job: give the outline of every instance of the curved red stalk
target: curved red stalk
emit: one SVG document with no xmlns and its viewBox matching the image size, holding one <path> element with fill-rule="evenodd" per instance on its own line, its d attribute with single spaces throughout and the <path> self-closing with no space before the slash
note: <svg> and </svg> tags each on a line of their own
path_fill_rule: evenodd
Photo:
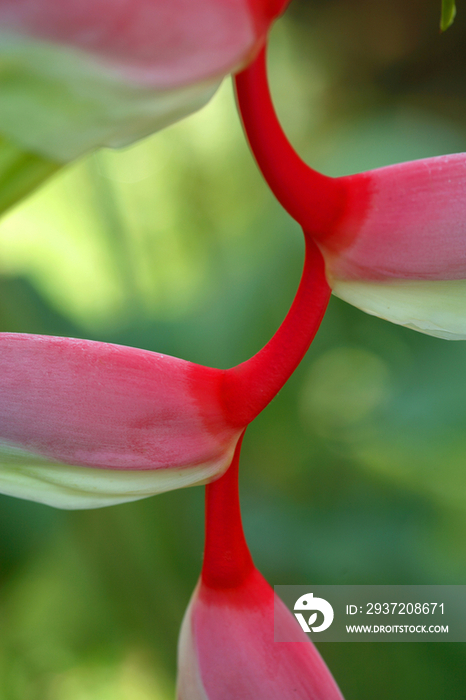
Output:
<svg viewBox="0 0 466 700">
<path fill-rule="evenodd" d="M 307 240 L 305 261 L 301 281 L 291 308 L 278 330 L 268 343 L 253 357 L 241 364 L 225 371 L 223 390 L 223 402 L 230 420 L 238 426 L 246 425 L 258 415 L 279 391 L 299 364 L 310 345 L 319 327 L 327 307 L 331 291 L 325 277 L 324 261 L 320 252 L 312 240 Z"/>
<path fill-rule="evenodd" d="M 309 168 L 297 155 L 289 143 L 276 117 L 267 83 L 265 47 L 251 66 L 236 77 L 236 86 L 239 106 L 245 131 L 256 159 L 271 189 L 288 212 L 304 226 L 306 253 L 302 278 L 294 301 L 283 323 L 267 345 L 249 360 L 225 372 L 222 397 L 229 419 L 236 425 L 246 425 L 258 415 L 279 391 L 302 359 L 319 327 L 326 309 L 331 291 L 325 276 L 325 265 L 321 254 L 311 237 L 315 231 L 329 232 L 341 215 L 345 202 L 345 187 L 340 181 L 324 176 Z"/>
<path fill-rule="evenodd" d="M 202 580 L 205 585 L 215 589 L 232 588 L 238 586 L 249 576 L 254 569 L 254 564 L 245 539 L 242 525 L 240 507 L 238 485 L 238 469 L 243 433 L 238 442 L 231 465 L 222 477 L 206 486 L 205 525 L 205 547 L 202 574 Z"/>
<path fill-rule="evenodd" d="M 237 75 L 235 81 L 237 100 L 247 137 L 260 169 L 276 198 L 293 218 L 300 223 L 304 230 L 317 238 L 327 233 L 341 217 L 346 205 L 346 184 L 343 179 L 328 177 L 310 168 L 294 151 L 282 129 L 275 112 L 268 86 L 266 66 L 266 48 L 264 47 L 256 59 L 248 68 Z"/>
</svg>

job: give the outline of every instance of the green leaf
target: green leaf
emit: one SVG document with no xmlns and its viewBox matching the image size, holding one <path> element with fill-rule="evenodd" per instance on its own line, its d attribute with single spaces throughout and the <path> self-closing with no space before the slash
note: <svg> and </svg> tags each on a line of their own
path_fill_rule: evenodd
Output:
<svg viewBox="0 0 466 700">
<path fill-rule="evenodd" d="M 450 27 L 454 20 L 456 13 L 456 7 L 455 0 L 442 0 L 442 4 L 440 25 L 440 29 L 442 32 L 446 30 Z"/>
<path fill-rule="evenodd" d="M 31 192 L 46 179 L 62 166 L 61 164 L 32 153 L 24 151 L 14 144 L 0 136 L 0 215 Z"/>
</svg>

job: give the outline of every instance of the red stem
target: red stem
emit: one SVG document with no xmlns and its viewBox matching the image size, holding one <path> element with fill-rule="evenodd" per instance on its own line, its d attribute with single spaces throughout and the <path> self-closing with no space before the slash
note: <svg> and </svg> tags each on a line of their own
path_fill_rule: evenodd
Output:
<svg viewBox="0 0 466 700">
<path fill-rule="evenodd" d="M 309 231 L 328 227 L 338 218 L 342 195 L 338 182 L 309 169 L 298 157 L 288 142 L 276 118 L 267 84 L 264 49 L 254 63 L 236 79 L 239 104 L 246 132 L 259 165 L 271 188 L 286 210 Z M 247 425 L 264 408 L 280 389 L 302 359 L 318 329 L 329 300 L 330 289 L 325 277 L 325 266 L 320 252 L 310 236 L 305 234 L 306 254 L 302 278 L 293 303 L 283 323 L 269 342 L 252 358 L 224 373 L 223 398 L 230 420 L 239 426 Z M 243 533 L 238 490 L 238 466 L 243 433 L 238 442 L 230 467 L 221 478 L 206 486 L 206 507 L 205 548 L 202 575 L 203 584 L 215 588 L 232 588 L 241 584 L 255 568 Z"/>
<path fill-rule="evenodd" d="M 325 277 L 324 261 L 320 252 L 311 239 L 306 244 L 306 252 L 304 268 L 300 284 L 291 308 L 278 330 L 268 343 L 254 356 L 241 364 L 226 371 L 224 376 L 223 395 L 224 406 L 232 423 L 241 426 L 247 425 L 260 413 L 279 391 L 299 364 L 309 347 L 320 325 L 328 303 L 331 291 Z"/>
<path fill-rule="evenodd" d="M 306 232 L 317 238 L 326 233 L 340 217 L 346 203 L 346 187 L 342 179 L 327 177 L 310 168 L 296 153 L 290 144 L 280 125 L 274 109 L 268 85 L 266 66 L 266 48 L 264 47 L 251 65 L 236 76 L 235 81 L 238 106 L 249 143 L 259 166 L 268 184 L 278 200 L 293 218 L 298 221 Z"/>
<path fill-rule="evenodd" d="M 318 229 L 329 229 L 340 216 L 345 197 L 340 181 L 324 176 L 309 168 L 297 155 L 289 143 L 276 117 L 267 83 L 265 47 L 253 63 L 236 77 L 237 97 L 245 131 L 256 159 L 269 185 L 283 206 L 305 227 L 306 257 L 301 281 L 294 301 L 285 319 L 277 332 L 265 347 L 249 360 L 225 372 L 223 391 L 224 404 L 231 423 L 240 426 L 246 425 L 258 415 L 279 391 L 302 359 L 319 328 L 329 300 L 330 289 L 325 276 L 325 268 L 322 256 L 312 239 L 313 232 Z"/>
<path fill-rule="evenodd" d="M 238 442 L 231 465 L 222 477 L 206 486 L 205 525 L 205 547 L 202 574 L 202 580 L 204 584 L 212 588 L 230 588 L 240 585 L 255 568 L 245 539 L 242 525 L 239 498 L 238 481 L 238 469 L 243 433 Z"/>
</svg>

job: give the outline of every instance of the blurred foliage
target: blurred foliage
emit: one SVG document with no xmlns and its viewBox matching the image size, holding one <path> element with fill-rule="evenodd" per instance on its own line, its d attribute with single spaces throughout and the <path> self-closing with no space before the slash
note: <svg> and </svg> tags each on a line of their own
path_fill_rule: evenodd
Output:
<svg viewBox="0 0 466 700">
<path fill-rule="evenodd" d="M 60 168 L 60 164 L 54 162 L 37 155 L 23 151 L 11 142 L 0 136 L 0 214 L 29 194 L 38 186 Z"/>
<path fill-rule="evenodd" d="M 441 31 L 445 31 L 450 27 L 454 20 L 456 15 L 456 7 L 455 0 L 442 0 L 441 16 L 440 27 Z"/>
<path fill-rule="evenodd" d="M 0 223 L 0 330 L 94 338 L 152 349 L 208 365 L 226 367 L 246 359 L 267 341 L 285 314 L 299 279 L 303 248 L 300 231 L 273 200 L 247 151 L 228 82 L 206 110 L 130 149 L 96 154 L 64 170 Z M 241 488 L 246 533 L 257 564 L 271 583 L 453 584 L 466 582 L 466 347 L 424 336 L 365 315 L 335 299 L 305 360 L 276 399 L 247 431 L 243 450 Z M 173 697 L 177 633 L 199 572 L 203 542 L 203 490 L 193 488 L 122 506 L 87 512 L 65 512 L 0 496 L 0 698 L 7 700 L 162 700 Z M 288 134 L 305 159 L 328 174 L 341 174 L 407 159 L 466 149 L 466 26 L 460 17 L 445 36 L 438 33 L 438 0 L 309 0 L 293 3 L 271 36 L 270 69 L 277 107 Z M 464 700 L 466 648 L 458 644 L 372 644 L 322 645 L 321 650 L 348 700 Z"/>
</svg>

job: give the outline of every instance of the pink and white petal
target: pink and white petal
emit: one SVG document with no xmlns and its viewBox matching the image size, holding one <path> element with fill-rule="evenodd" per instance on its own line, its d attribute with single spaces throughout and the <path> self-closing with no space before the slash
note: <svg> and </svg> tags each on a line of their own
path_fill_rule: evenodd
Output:
<svg viewBox="0 0 466 700">
<path fill-rule="evenodd" d="M 449 280 L 466 279 L 466 154 L 454 154 L 394 165 L 341 179 L 347 188 L 347 205 L 345 213 L 327 241 L 325 235 L 320 240 L 331 279 L 344 280 L 387 281 L 397 279 L 428 280 Z"/>
<path fill-rule="evenodd" d="M 160 87 L 130 79 L 102 61 L 99 56 L 93 56 L 72 48 L 18 36 L 9 36 L 0 32 L 0 59 L 3 65 L 0 80 L 0 132 L 29 150 L 59 162 L 67 162 L 93 149 L 103 146 L 121 147 L 157 131 L 199 109 L 208 102 L 221 82 L 221 77 L 208 78 L 181 86 Z"/>
<path fill-rule="evenodd" d="M 195 592 L 183 622 L 179 646 L 179 667 L 178 700 L 298 700 L 342 700 L 342 696 L 331 674 L 314 646 L 302 631 L 297 632 L 298 626 L 294 618 L 260 574 L 255 569 L 244 584 L 233 589 L 211 589 L 201 583 Z M 298 633 L 301 642 L 274 642 L 274 605 L 277 624 L 285 636 L 289 627 L 294 639 Z"/>
<path fill-rule="evenodd" d="M 175 489 L 202 484 L 216 478 L 226 470 L 231 462 L 234 445 L 218 457 L 204 464 L 179 468 L 171 468 L 151 470 L 116 470 L 85 467 L 51 461 L 38 455 L 13 447 L 0 441 L 0 493 L 64 509 L 84 509 L 97 508 L 137 500 Z"/>
<path fill-rule="evenodd" d="M 429 335 L 450 340 L 466 340 L 466 280 L 425 281 L 420 280 L 360 281 L 334 279 L 332 283 L 332 291 L 336 296 L 370 314 Z"/>
<path fill-rule="evenodd" d="M 64 488 L 66 482 L 73 491 L 101 491 L 107 499 L 105 481 L 114 484 L 116 498 L 127 500 L 156 492 L 203 481 L 220 474 L 227 468 L 241 431 L 239 427 L 232 427 L 225 416 L 221 396 L 223 372 L 164 355 L 127 347 L 76 339 L 12 334 L 0 334 L 0 441 L 3 446 L 3 460 L 9 483 L 14 473 L 22 473 L 21 482 L 37 473 L 39 481 Z M 133 487 L 128 476 L 115 476 L 114 470 L 136 474 Z M 69 470 L 61 471 L 56 463 L 70 465 Z M 78 479 L 77 475 L 83 467 L 87 468 Z M 172 476 L 165 475 L 172 469 Z"/>
<path fill-rule="evenodd" d="M 164 0 L 85 0 L 78 2 L 60 0 L 0 0 L 0 24 L 5 31 L 62 46 L 68 46 L 99 57 L 120 74 L 160 89 L 185 85 L 226 74 L 242 66 L 262 41 L 271 22 L 287 4 L 288 0 Z"/>
<path fill-rule="evenodd" d="M 121 146 L 154 132 L 198 109 L 208 101 L 224 76 L 246 65 L 263 42 L 269 26 L 286 4 L 287 0 L 133 0 L 83 0 L 77 3 L 58 0 L 0 0 L 0 59 L 2 66 L 0 77 L 0 131 L 25 147 L 62 163 L 99 146 Z"/>
</svg>

